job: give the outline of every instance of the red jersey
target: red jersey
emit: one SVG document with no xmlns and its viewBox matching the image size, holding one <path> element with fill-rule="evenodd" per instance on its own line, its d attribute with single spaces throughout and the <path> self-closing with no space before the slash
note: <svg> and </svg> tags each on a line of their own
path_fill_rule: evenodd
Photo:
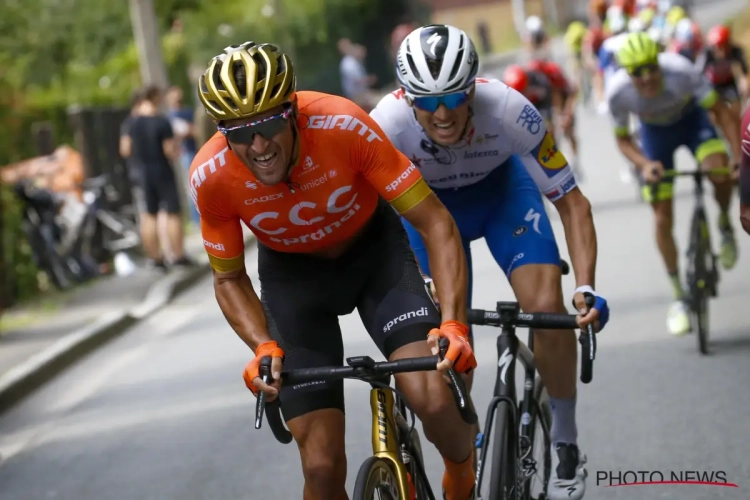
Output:
<svg viewBox="0 0 750 500">
<path fill-rule="evenodd" d="M 562 70 L 559 65 L 551 61 L 532 60 L 528 65 L 529 69 L 533 71 L 538 71 L 544 74 L 548 78 L 553 88 L 567 94 L 571 91 L 570 85 Z"/>
<path fill-rule="evenodd" d="M 750 206 L 750 108 L 747 108 L 743 115 L 741 127 L 741 140 L 742 142 L 740 168 L 740 202 L 744 205 Z"/>
</svg>

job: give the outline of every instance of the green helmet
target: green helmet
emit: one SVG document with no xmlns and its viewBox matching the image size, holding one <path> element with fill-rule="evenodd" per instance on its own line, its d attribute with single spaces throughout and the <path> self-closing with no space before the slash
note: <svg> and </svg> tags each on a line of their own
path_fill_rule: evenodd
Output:
<svg viewBox="0 0 750 500">
<path fill-rule="evenodd" d="M 643 32 L 635 32 L 628 35 L 624 42 L 615 55 L 618 65 L 628 70 L 643 65 L 655 63 L 658 61 L 659 47 L 653 39 Z"/>
</svg>

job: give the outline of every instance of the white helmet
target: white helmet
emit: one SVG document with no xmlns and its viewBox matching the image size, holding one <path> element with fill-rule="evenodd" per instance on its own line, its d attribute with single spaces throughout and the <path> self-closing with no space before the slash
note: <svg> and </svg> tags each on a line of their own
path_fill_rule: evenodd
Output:
<svg viewBox="0 0 750 500">
<path fill-rule="evenodd" d="M 401 44 L 396 57 L 397 77 L 408 94 L 415 96 L 440 95 L 465 90 L 473 84 L 478 71 L 478 57 L 473 43 L 465 32 L 455 27 L 447 25 L 429 25 L 418 28 L 408 35 Z"/>
<path fill-rule="evenodd" d="M 646 31 L 646 27 L 642 20 L 636 17 L 632 17 L 628 22 L 628 31 L 632 33 L 637 32 L 642 32 Z"/>
<path fill-rule="evenodd" d="M 536 16 L 531 16 L 526 19 L 525 24 L 526 31 L 529 33 L 534 33 L 538 32 L 543 31 L 543 23 L 540 17 Z"/>
<path fill-rule="evenodd" d="M 663 36 L 662 31 L 663 30 L 656 26 L 651 26 L 647 31 L 648 36 L 654 41 L 658 43 L 662 41 Z"/>
<path fill-rule="evenodd" d="M 657 11 L 660 13 L 665 13 L 669 11 L 672 7 L 674 3 L 670 0 L 659 0 L 657 3 Z"/>
<path fill-rule="evenodd" d="M 692 20 L 686 18 L 679 21 L 676 25 L 673 34 L 675 41 L 680 42 L 690 42 L 694 39 L 693 22 Z"/>
</svg>

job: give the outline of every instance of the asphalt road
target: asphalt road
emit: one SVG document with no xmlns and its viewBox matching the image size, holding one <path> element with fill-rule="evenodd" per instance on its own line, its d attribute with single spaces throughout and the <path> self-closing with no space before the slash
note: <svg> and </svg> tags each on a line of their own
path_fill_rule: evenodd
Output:
<svg viewBox="0 0 750 500">
<path fill-rule="evenodd" d="M 295 446 L 276 444 L 268 429 L 252 430 L 254 400 L 244 387 L 240 373 L 251 355 L 226 324 L 214 300 L 208 279 L 167 308 L 70 369 L 0 419 L 0 499 L 122 500 L 300 498 L 303 479 Z M 750 238 L 739 231 L 741 257 L 736 269 L 723 275 L 719 298 L 712 303 L 712 356 L 699 356 L 694 335 L 673 339 L 665 332 L 665 313 L 671 296 L 652 237 L 650 208 L 634 202 L 635 188 L 621 183 L 618 170 L 623 166 L 605 119 L 581 111 L 582 157 L 588 180 L 582 187 L 594 204 L 599 244 L 597 290 L 608 298 L 612 311 L 611 323 L 602 334 L 593 384 L 579 388 L 579 443 L 589 458 L 588 499 L 746 499 L 750 497 L 750 403 L 744 395 L 750 375 L 750 280 Z M 739 488 L 701 486 L 646 486 L 615 488 L 597 487 L 597 473 L 630 471 L 725 471 L 727 480 L 739 484 Z M 368 386 L 352 381 L 346 385 L 349 492 L 358 466 L 370 452 Z M 511 291 L 482 241 L 474 244 L 476 307 L 491 308 L 495 300 L 512 298 Z M 493 328 L 478 328 L 476 349 L 479 365 L 473 394 L 478 408 L 486 408 L 492 389 L 496 359 Z M 341 318 L 347 354 L 379 356 L 355 314 Z M 684 250 L 691 204 L 689 179 L 678 186 L 676 233 Z M 443 464 L 433 448 L 425 443 L 426 463 L 437 492 Z M 678 164 L 685 169 L 692 165 L 688 155 L 680 154 Z M 575 284 L 569 276 L 563 284 L 568 299 Z M 248 265 L 256 281 L 254 255 L 248 253 Z M 564 241 L 559 221 L 553 220 L 560 242 Z M 725 9 L 706 11 L 726 17 Z M 714 204 L 710 203 L 712 220 L 716 215 Z"/>
</svg>

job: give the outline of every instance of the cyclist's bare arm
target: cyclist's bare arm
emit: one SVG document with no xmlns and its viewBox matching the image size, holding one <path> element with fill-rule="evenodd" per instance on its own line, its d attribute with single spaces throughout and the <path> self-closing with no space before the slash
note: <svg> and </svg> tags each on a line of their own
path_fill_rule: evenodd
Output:
<svg viewBox="0 0 750 500">
<path fill-rule="evenodd" d="M 468 285 L 468 273 L 461 238 L 457 227 L 449 212 L 433 193 L 402 215 L 419 232 L 425 244 L 429 259 L 431 272 L 441 310 L 443 321 L 456 320 L 466 324 L 466 300 Z"/>
<path fill-rule="evenodd" d="M 733 158 L 738 159 L 741 157 L 740 118 L 737 114 L 732 112 L 714 92 L 709 96 L 703 99 L 702 105 L 712 112 L 713 112 L 717 123 L 724 134 L 732 150 Z"/>
<path fill-rule="evenodd" d="M 578 86 L 570 82 L 567 90 L 563 92 L 563 113 L 571 116 L 574 114 L 576 106 L 578 94 L 579 94 Z"/>
<path fill-rule="evenodd" d="M 443 321 L 454 320 L 466 324 L 466 306 L 468 271 L 461 238 L 452 216 L 427 185 L 416 166 L 387 140 L 367 142 L 359 135 L 358 147 L 353 150 L 352 161 L 378 191 L 420 234 L 426 246 L 430 267 L 431 276 L 434 281 Z M 352 109 L 352 114 L 381 137 L 387 137 L 384 131 L 371 116 Z M 401 180 L 394 184 L 394 179 Z"/>
<path fill-rule="evenodd" d="M 580 189 L 577 187 L 553 203 L 561 217 L 564 228 L 577 286 L 588 285 L 595 288 L 595 276 L 597 256 L 597 241 L 591 205 Z"/>
<path fill-rule="evenodd" d="M 611 117 L 613 122 L 617 145 L 619 150 L 626 158 L 640 169 L 644 166 L 650 162 L 633 140 L 630 129 L 630 114 L 628 110 L 623 108 L 618 103 L 617 96 L 609 96 L 607 101 Z"/>
<path fill-rule="evenodd" d="M 244 263 L 244 239 L 239 218 L 230 216 L 226 217 L 212 213 L 207 206 L 199 206 L 201 214 L 201 230 L 205 245 L 213 271 L 215 296 L 224 316 L 237 335 L 255 352 L 259 344 L 272 340 L 268 332 L 265 314 L 258 296 L 247 273 Z"/>
<path fill-rule="evenodd" d="M 643 154 L 640 148 L 634 143 L 632 136 L 628 133 L 627 135 L 623 134 L 623 135 L 618 134 L 616 137 L 617 146 L 621 153 L 631 162 L 640 168 L 649 162 L 649 161 Z"/>
<path fill-rule="evenodd" d="M 218 272 L 214 269 L 214 288 L 217 301 L 227 321 L 240 338 L 254 351 L 262 343 L 272 340 L 268 332 L 265 314 L 258 296 L 254 289 L 250 278 L 244 267 L 240 270 L 227 272 Z"/>
<path fill-rule="evenodd" d="M 605 96 L 604 93 L 604 79 L 603 72 L 596 68 L 594 68 L 592 76 L 592 80 L 593 86 L 599 102 L 603 101 Z"/>
</svg>

